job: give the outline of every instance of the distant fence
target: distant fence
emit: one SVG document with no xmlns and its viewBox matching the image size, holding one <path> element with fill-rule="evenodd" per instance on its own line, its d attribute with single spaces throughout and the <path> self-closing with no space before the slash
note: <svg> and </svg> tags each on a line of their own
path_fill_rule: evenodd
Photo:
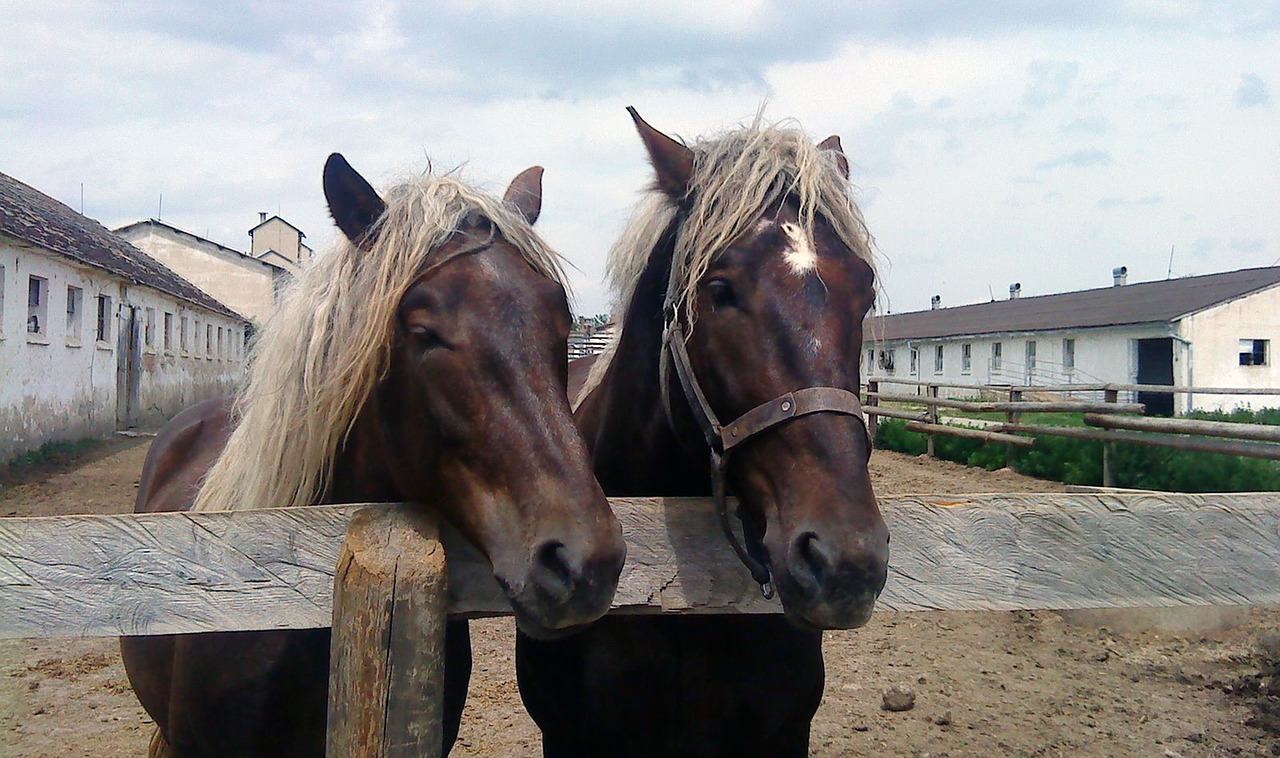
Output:
<svg viewBox="0 0 1280 758">
<path fill-rule="evenodd" d="M 865 393 L 869 429 L 874 438 L 878 417 L 905 419 L 907 429 L 928 435 L 927 453 L 935 456 L 935 435 L 940 434 L 1024 447 L 1034 446 L 1034 434 L 1103 441 L 1103 485 L 1115 485 L 1111 443 L 1120 442 L 1280 461 L 1280 426 L 1169 418 L 1134 417 L 1146 409 L 1142 403 L 1119 403 L 1120 392 L 1142 393 L 1280 396 L 1280 388 L 1221 388 L 1133 384 L 993 385 L 919 381 L 889 377 L 868 378 Z M 940 423 L 939 408 L 1005 414 L 1004 423 L 990 423 L 981 428 Z M 1052 412 L 1081 412 L 1087 428 L 1024 423 L 1022 415 Z M 1068 395 L 1076 393 L 1102 393 L 1102 401 L 1064 399 L 1047 401 L 1026 398 L 1053 394 Z M 981 398 L 1004 396 L 1004 400 L 965 400 L 941 397 L 939 389 L 970 391 Z M 912 387 L 916 392 L 883 392 L 884 384 Z M 882 402 L 925 406 L 919 411 L 898 407 L 883 407 Z"/>
</svg>

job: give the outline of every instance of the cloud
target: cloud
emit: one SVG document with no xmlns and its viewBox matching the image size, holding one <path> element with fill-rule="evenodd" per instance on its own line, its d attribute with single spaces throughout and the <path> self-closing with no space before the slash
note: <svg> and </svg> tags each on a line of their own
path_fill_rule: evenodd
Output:
<svg viewBox="0 0 1280 758">
<path fill-rule="evenodd" d="M 1257 74 L 1249 73 L 1242 75 L 1240 84 L 1234 93 L 1234 103 L 1239 108 L 1249 108 L 1269 105 L 1271 101 L 1269 90 L 1265 82 Z"/>
<path fill-rule="evenodd" d="M 1254 253 L 1259 252 L 1267 248 L 1266 240 L 1260 237 L 1246 238 L 1235 237 L 1228 241 L 1227 246 L 1231 250 L 1244 253 Z"/>
<path fill-rule="evenodd" d="M 1023 95 L 1023 103 L 1032 109 L 1038 109 L 1065 96 L 1078 72 L 1080 64 L 1073 62 L 1037 60 L 1031 63 L 1028 68 L 1029 80 Z"/>
<path fill-rule="evenodd" d="M 1163 196 L 1159 195 L 1148 195 L 1134 199 L 1129 199 L 1117 197 L 1108 197 L 1100 199 L 1097 203 L 1097 207 L 1101 209 L 1110 209 L 1124 207 L 1132 207 L 1157 205 L 1164 202 Z"/>
<path fill-rule="evenodd" d="M 1101 116 L 1093 116 L 1091 117 L 1080 117 L 1059 126 L 1059 132 L 1066 134 L 1079 134 L 1100 135 L 1109 131 L 1111 127 L 1108 119 Z"/>
<path fill-rule="evenodd" d="M 1081 168 L 1104 165 L 1110 165 L 1114 162 L 1109 152 L 1094 148 L 1080 149 L 1068 154 L 1063 155 L 1037 163 L 1036 168 L 1042 170 L 1054 169 L 1062 167 L 1072 167 Z"/>
</svg>

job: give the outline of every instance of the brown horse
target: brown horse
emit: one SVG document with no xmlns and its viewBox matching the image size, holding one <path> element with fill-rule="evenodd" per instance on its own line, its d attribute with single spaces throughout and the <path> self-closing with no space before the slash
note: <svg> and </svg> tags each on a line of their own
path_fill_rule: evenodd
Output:
<svg viewBox="0 0 1280 758">
<path fill-rule="evenodd" d="M 657 175 L 656 187 L 610 255 L 609 273 L 622 310 L 620 335 L 594 365 L 580 394 L 575 417 L 590 449 L 596 476 L 610 496 L 699 496 L 728 487 L 739 499 L 746 544 L 734 546 L 767 592 L 778 591 L 786 616 L 608 616 L 575 636 L 553 642 L 518 636 L 517 669 L 524 703 L 542 730 L 546 756 L 804 756 L 824 682 L 820 631 L 866 624 L 887 575 L 888 537 L 866 470 L 871 446 L 856 398 L 863 320 L 875 297 L 869 235 L 850 196 L 847 162 L 835 137 L 815 145 L 796 129 L 755 125 L 686 147 L 652 128 L 631 111 Z"/>
<path fill-rule="evenodd" d="M 325 165 L 324 186 L 331 213 L 346 239 L 302 273 L 260 335 L 246 388 L 238 398 L 206 402 L 181 413 L 157 436 L 144 465 L 136 511 L 204 510 L 372 501 L 428 502 L 487 555 L 525 633 L 537 637 L 558 634 L 601 617 L 610 605 L 626 552 L 619 526 L 590 470 L 587 451 L 572 421 L 566 390 L 566 342 L 570 316 L 557 258 L 530 228 L 541 206 L 541 168 L 521 173 L 500 202 L 454 179 L 426 176 L 392 189 L 384 200 L 337 154 Z M 122 638 L 120 648 L 137 697 L 159 726 L 152 755 L 205 756 L 320 756 L 324 755 L 329 629 Z M 456 737 L 471 666 L 467 622 L 450 622 L 446 635 L 445 753 Z"/>
</svg>

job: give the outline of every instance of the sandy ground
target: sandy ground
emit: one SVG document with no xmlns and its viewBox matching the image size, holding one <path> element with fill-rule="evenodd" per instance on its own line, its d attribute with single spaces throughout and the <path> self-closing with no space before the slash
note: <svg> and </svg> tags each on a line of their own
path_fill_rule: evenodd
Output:
<svg viewBox="0 0 1280 758">
<path fill-rule="evenodd" d="M 1199 633 L 1126 632 L 1068 623 L 1055 612 L 878 614 L 866 629 L 826 635 L 827 677 L 825 698 L 814 724 L 811 755 L 968 756 L 1158 756 L 1280 755 L 1280 676 L 1274 665 L 1280 656 L 1280 609 L 1254 608 L 1233 630 Z M 131 694 L 113 640 L 0 640 L 0 756 L 143 756 L 152 725 Z M 148 441 L 117 438 L 87 454 L 20 471 L 0 471 L 0 516 L 127 512 Z M 521 707 L 514 682 L 512 623 L 498 619 L 474 622 L 475 668 L 457 756 L 538 755 L 539 735 Z M 1059 491 L 1062 487 L 1005 471 L 988 473 L 951 464 L 878 451 L 871 462 L 878 494 Z M 882 710 L 883 693 L 892 686 L 911 690 L 915 708 L 900 713 Z"/>
</svg>

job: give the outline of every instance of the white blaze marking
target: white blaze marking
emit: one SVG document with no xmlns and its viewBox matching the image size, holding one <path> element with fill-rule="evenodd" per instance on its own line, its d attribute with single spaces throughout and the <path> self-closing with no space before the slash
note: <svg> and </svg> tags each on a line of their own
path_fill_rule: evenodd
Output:
<svg viewBox="0 0 1280 758">
<path fill-rule="evenodd" d="M 790 222 L 782 222 L 781 228 L 791 244 L 783 250 L 783 256 L 794 274 L 801 275 L 814 271 L 817 267 L 818 257 L 807 236 L 799 226 Z"/>
</svg>

